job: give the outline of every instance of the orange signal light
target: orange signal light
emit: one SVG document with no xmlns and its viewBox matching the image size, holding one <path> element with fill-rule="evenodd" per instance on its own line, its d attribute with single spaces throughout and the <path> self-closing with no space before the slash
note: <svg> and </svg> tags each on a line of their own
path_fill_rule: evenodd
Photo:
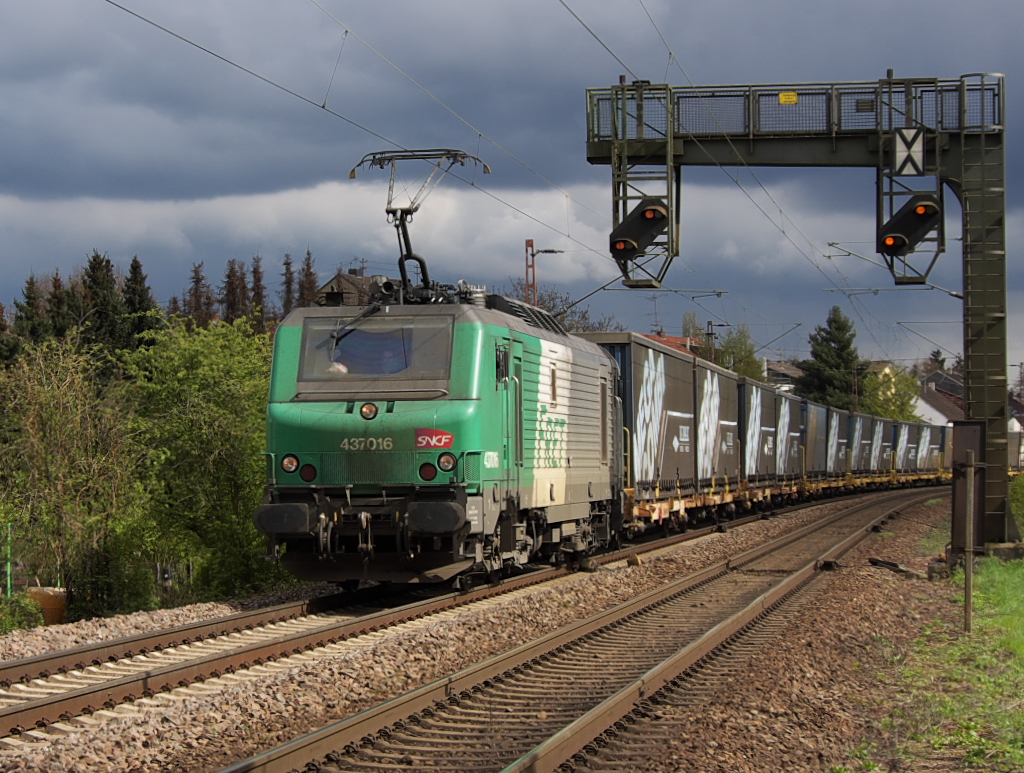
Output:
<svg viewBox="0 0 1024 773">
<path fill-rule="evenodd" d="M 889 236 L 885 238 L 884 242 L 886 246 L 891 246 L 895 245 L 896 241 L 895 237 Z"/>
<path fill-rule="evenodd" d="M 916 214 L 921 215 L 927 214 L 928 208 L 924 205 L 918 205 L 915 209 Z"/>
</svg>

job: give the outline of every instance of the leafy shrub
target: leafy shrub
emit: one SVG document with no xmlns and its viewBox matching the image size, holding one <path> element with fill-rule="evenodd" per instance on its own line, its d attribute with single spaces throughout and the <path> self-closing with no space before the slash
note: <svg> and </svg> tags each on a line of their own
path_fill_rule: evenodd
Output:
<svg viewBox="0 0 1024 773">
<path fill-rule="evenodd" d="M 13 631 L 31 628 L 43 625 L 44 621 L 41 607 L 24 592 L 20 592 L 13 595 L 0 598 L 0 633 L 5 634 Z"/>
</svg>

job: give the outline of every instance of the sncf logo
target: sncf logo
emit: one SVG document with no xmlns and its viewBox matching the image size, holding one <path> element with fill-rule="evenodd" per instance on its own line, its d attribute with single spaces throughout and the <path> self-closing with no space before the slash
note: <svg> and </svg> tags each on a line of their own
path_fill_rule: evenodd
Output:
<svg viewBox="0 0 1024 773">
<path fill-rule="evenodd" d="M 416 429 L 416 439 L 415 444 L 417 449 L 451 449 L 454 439 L 454 434 L 439 430 L 427 429 Z"/>
</svg>

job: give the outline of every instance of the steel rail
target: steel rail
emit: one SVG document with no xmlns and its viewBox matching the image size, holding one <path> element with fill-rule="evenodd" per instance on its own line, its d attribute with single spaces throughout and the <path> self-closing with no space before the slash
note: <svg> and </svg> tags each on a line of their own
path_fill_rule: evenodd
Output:
<svg viewBox="0 0 1024 773">
<path fill-rule="evenodd" d="M 636 703 L 649 697 L 765 614 L 814 576 L 824 562 L 836 560 L 862 541 L 900 509 L 925 501 L 931 497 L 921 496 L 895 506 L 825 551 L 757 599 L 746 608 L 713 628 L 689 645 L 630 684 L 560 731 L 528 754 L 503 769 L 500 773 L 545 773 L 556 770 L 562 763 L 578 754 L 604 732 L 633 709 Z"/>
<path fill-rule="evenodd" d="M 104 664 L 194 643 L 233 633 L 239 633 L 267 625 L 335 611 L 348 604 L 357 605 L 375 602 L 387 603 L 386 595 L 395 592 L 386 585 L 355 592 L 334 594 L 248 611 L 160 630 L 20 659 L 0 662 L 0 687 L 6 688 L 19 683 L 27 684 L 33 680 Z M 723 528 L 729 529 L 760 520 L 762 515 L 748 517 L 686 532 L 651 543 L 634 543 L 608 554 L 588 558 L 599 565 L 620 560 L 630 552 L 642 553 L 701 537 Z M 567 568 L 536 568 L 527 575 L 505 579 L 496 586 L 480 587 L 467 592 L 451 592 L 437 595 L 437 599 L 469 603 L 497 589 L 507 591 L 569 573 Z"/>
<path fill-rule="evenodd" d="M 328 611 L 349 600 L 355 601 L 355 595 L 342 593 L 325 596 L 248 611 L 137 635 L 11 661 L 0 662 L 0 685 L 7 687 L 17 683 L 26 683 L 33 679 L 122 659 L 192 643 L 222 635 L 240 632 L 255 627 Z"/>
<path fill-rule="evenodd" d="M 20 659 L 0 662 L 0 688 L 85 668 L 193 643 L 270 624 L 333 611 L 345 604 L 357 605 L 377 601 L 387 602 L 381 597 L 390 591 L 377 587 L 351 593 L 339 593 L 248 611 L 160 630 Z M 684 532 L 652 543 L 632 543 L 611 553 L 589 557 L 594 563 L 603 564 L 620 560 L 628 552 L 643 553 L 700 537 L 718 530 L 732 529 L 776 514 L 775 509 L 769 514 L 756 514 Z M 525 583 L 567 573 L 565 569 L 536 569 L 530 576 L 537 579 L 526 581 L 522 577 L 506 579 L 500 586 L 507 590 L 514 589 Z M 787 513 L 823 504 L 818 501 L 777 508 Z M 444 596 L 455 599 L 460 594 L 452 593 Z M 480 589 L 469 592 L 479 597 Z M 475 597 L 462 594 L 470 601 Z M 547 571 L 543 576 L 534 573 Z"/>
<path fill-rule="evenodd" d="M 370 614 L 339 620 L 325 619 L 324 624 L 297 633 L 285 634 L 274 639 L 235 647 L 227 652 L 199 654 L 181 663 L 156 664 L 150 669 L 139 669 L 140 657 L 159 652 L 177 655 L 176 646 L 207 641 L 215 636 L 256 630 L 261 622 L 301 621 L 299 611 L 320 615 L 345 602 L 381 601 L 386 592 L 375 587 L 356 594 L 338 594 L 245 613 L 66 651 L 0 664 L 0 673 L 9 685 L 20 681 L 27 687 L 21 703 L 0 708 L 0 735 L 19 734 L 30 728 L 43 728 L 55 722 L 152 695 L 217 676 L 284 658 L 405 622 L 569 574 L 566 568 L 548 567 L 502 581 L 499 585 L 442 594 L 425 601 L 417 601 Z M 644 553 L 765 518 L 765 514 L 755 514 L 648 543 L 632 544 L 610 554 L 592 557 L 593 563 L 602 564 L 624 559 L 628 553 Z M 89 666 L 127 661 L 123 665 L 138 669 L 135 674 L 105 679 L 95 672 L 82 674 Z M 66 674 L 65 684 L 48 684 L 32 678 L 37 674 L 46 677 L 54 673 Z M 67 682 L 94 681 L 90 686 L 68 689 Z M 49 690 L 53 694 L 32 696 Z M 799 506 L 815 506 L 821 502 Z"/>
<path fill-rule="evenodd" d="M 322 759 L 342 748 L 354 748 L 384 728 L 417 713 L 454 699 L 480 685 L 513 673 L 551 651 L 592 634 L 616 621 L 711 581 L 821 528 L 849 517 L 862 510 L 879 505 L 877 501 L 859 503 L 851 508 L 637 597 L 587 619 L 571 623 L 543 637 L 352 716 L 222 769 L 219 773 L 276 773 L 303 768 L 312 760 Z M 691 653 L 707 653 L 714 638 L 733 635 L 725 632 L 743 627 L 739 620 L 756 617 L 775 602 L 776 592 L 768 592 L 751 605 L 750 609 L 717 626 L 686 649 Z M 836 550 L 845 551 L 853 539 L 860 540 L 896 510 L 934 496 L 933 492 L 926 495 L 908 496 L 904 493 L 902 500 L 862 529 L 803 568 L 799 575 L 813 574 L 819 564 Z M 571 746 L 569 736 L 586 738 L 576 748 L 558 758 L 556 765 L 580 749 L 610 723 L 589 734 L 576 724 L 572 724 L 574 732 L 563 731 L 549 741 L 552 747 L 543 754 L 544 759 L 552 758 Z M 632 685 L 630 708 L 637 695 L 648 694 L 671 668 L 658 666 Z M 529 760 L 523 770 L 535 770 L 536 761 Z"/>
<path fill-rule="evenodd" d="M 45 727 L 62 718 L 93 713 L 101 708 L 112 708 L 119 703 L 153 695 L 209 678 L 262 664 L 426 616 L 525 585 L 549 579 L 558 570 L 542 570 L 494 589 L 488 588 L 462 593 L 451 593 L 358 617 L 341 620 L 326 618 L 322 626 L 235 648 L 228 652 L 218 652 L 177 663 L 160 666 L 117 679 L 113 679 L 10 706 L 0 708 L 0 733 L 18 734 L 34 727 Z M 71 680 L 81 673 L 77 670 L 67 673 Z M 138 656 L 127 665 L 140 663 Z M 170 647 L 162 652 L 174 652 Z"/>
</svg>

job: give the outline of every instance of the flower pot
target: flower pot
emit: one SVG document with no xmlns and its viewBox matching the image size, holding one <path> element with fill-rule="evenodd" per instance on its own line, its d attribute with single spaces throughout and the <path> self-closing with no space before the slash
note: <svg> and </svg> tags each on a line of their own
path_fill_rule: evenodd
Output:
<svg viewBox="0 0 1024 773">
<path fill-rule="evenodd" d="M 29 587 L 27 591 L 30 598 L 36 602 L 42 609 L 45 625 L 52 625 L 64 623 L 67 602 L 65 589 L 49 587 Z"/>
</svg>

